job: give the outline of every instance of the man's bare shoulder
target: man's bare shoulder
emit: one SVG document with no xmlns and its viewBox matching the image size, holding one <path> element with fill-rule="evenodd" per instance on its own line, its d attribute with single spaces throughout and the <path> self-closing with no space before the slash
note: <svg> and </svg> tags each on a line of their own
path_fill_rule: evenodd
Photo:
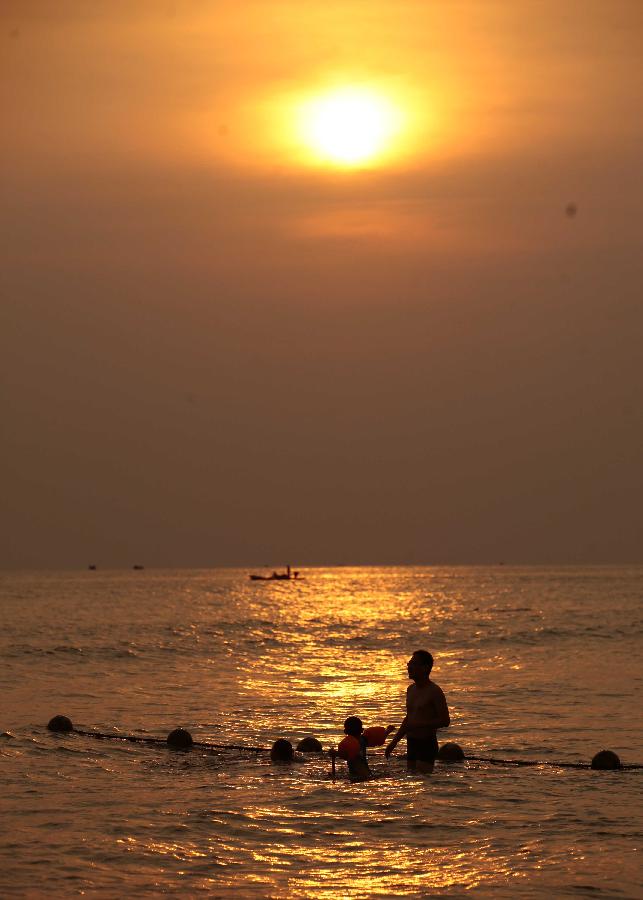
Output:
<svg viewBox="0 0 643 900">
<path fill-rule="evenodd" d="M 431 680 L 430 682 L 429 680 L 429 685 L 432 691 L 433 692 L 437 695 L 444 696 L 444 693 L 440 687 L 436 682 Z"/>
</svg>

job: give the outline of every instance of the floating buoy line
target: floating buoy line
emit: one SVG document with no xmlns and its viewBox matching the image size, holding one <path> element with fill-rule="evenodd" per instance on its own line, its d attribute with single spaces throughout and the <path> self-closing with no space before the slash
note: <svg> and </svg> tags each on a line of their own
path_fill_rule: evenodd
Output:
<svg viewBox="0 0 643 900">
<path fill-rule="evenodd" d="M 155 746 L 163 746 L 173 750 L 187 751 L 193 749 L 199 749 L 215 751 L 228 750 L 255 753 L 270 753 L 271 749 L 266 747 L 194 741 L 189 731 L 182 728 L 173 729 L 165 738 L 159 738 L 75 728 L 68 716 L 56 715 L 47 723 L 47 729 L 56 733 L 71 733 L 102 740 L 109 739 Z M 566 762 L 560 761 L 509 759 L 465 754 L 460 745 L 454 742 L 447 742 L 441 746 L 437 758 L 443 762 L 450 763 L 473 761 L 502 766 L 529 767 L 545 766 L 557 768 L 604 770 L 643 770 L 643 764 L 622 764 L 617 754 L 610 750 L 602 750 L 595 754 L 590 762 Z M 334 748 L 329 751 L 332 759 L 332 774 L 335 774 L 335 762 L 336 752 Z M 308 741 L 318 742 L 307 737 L 299 746 L 303 745 Z M 319 750 L 303 752 L 324 752 Z"/>
<path fill-rule="evenodd" d="M 109 739 L 150 745 L 163 746 L 178 750 L 200 749 L 211 750 L 228 750 L 245 751 L 258 753 L 271 752 L 269 748 L 230 744 L 223 744 L 194 741 L 190 733 L 182 728 L 177 728 L 170 732 L 166 739 L 109 732 L 101 732 L 94 729 L 88 730 L 76 728 L 68 717 L 59 715 L 52 718 L 47 725 L 48 730 L 59 733 L 72 733 L 97 739 Z"/>
</svg>

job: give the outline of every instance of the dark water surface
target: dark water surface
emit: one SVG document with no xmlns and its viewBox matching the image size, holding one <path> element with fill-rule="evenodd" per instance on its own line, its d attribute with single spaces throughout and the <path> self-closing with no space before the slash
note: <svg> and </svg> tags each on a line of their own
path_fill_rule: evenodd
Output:
<svg viewBox="0 0 643 900">
<path fill-rule="evenodd" d="M 551 767 L 501 768 L 479 762 L 437 767 L 432 777 L 406 774 L 402 745 L 388 764 L 379 749 L 370 755 L 376 780 L 352 786 L 341 763 L 334 781 L 325 755 L 291 767 L 270 766 L 266 755 L 235 751 L 176 753 L 160 747 L 51 734 L 44 727 L 53 714 L 64 713 L 79 727 L 163 737 L 178 724 L 189 729 L 196 740 L 256 746 L 313 734 L 327 747 L 339 741 L 344 717 L 358 713 L 367 725 L 401 722 L 406 684 L 405 662 L 413 650 L 424 646 L 435 654 L 434 678 L 446 691 L 453 723 L 439 740 L 456 740 L 471 754 L 557 761 L 587 761 L 604 746 L 617 752 L 624 763 L 641 763 L 643 568 L 461 568 L 311 569 L 296 583 L 251 582 L 244 570 L 47 573 L 6 573 L 0 576 L 0 730 L 2 835 L 0 849 L 3 896 L 165 894 L 290 898 L 473 896 L 498 897 L 641 897 L 641 771 L 607 773 Z"/>
</svg>

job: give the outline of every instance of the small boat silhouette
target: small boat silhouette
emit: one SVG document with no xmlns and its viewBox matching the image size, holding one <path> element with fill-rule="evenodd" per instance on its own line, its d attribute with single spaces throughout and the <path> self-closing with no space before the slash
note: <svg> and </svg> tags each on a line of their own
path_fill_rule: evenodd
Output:
<svg viewBox="0 0 643 900">
<path fill-rule="evenodd" d="M 285 572 L 274 571 L 269 575 L 250 574 L 249 576 L 250 580 L 257 581 L 271 581 L 275 580 L 284 581 L 295 580 L 299 579 L 300 575 L 299 571 L 293 571 L 290 565 L 288 565 Z"/>
</svg>

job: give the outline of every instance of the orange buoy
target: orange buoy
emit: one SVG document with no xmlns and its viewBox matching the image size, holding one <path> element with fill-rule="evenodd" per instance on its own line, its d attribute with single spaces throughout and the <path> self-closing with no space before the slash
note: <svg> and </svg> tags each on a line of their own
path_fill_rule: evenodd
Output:
<svg viewBox="0 0 643 900">
<path fill-rule="evenodd" d="M 387 736 L 387 729 L 382 726 L 373 726 L 366 729 L 363 733 L 367 746 L 370 747 L 380 746 L 384 744 Z"/>
<path fill-rule="evenodd" d="M 347 761 L 351 761 L 360 755 L 360 744 L 356 737 L 348 735 L 338 744 L 337 754 L 343 759 Z"/>
</svg>

